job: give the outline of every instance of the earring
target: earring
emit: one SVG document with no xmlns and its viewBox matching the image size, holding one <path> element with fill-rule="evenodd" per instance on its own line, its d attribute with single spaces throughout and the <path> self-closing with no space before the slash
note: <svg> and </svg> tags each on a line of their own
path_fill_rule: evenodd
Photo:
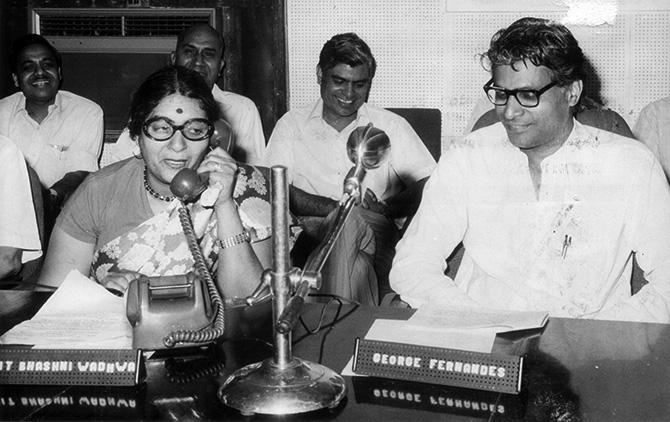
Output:
<svg viewBox="0 0 670 422">
<path fill-rule="evenodd" d="M 135 158 L 139 159 L 143 159 L 143 156 L 141 152 L 141 147 L 140 149 L 138 141 L 137 139 L 133 139 L 133 143 L 134 143 L 132 150 L 132 154 Z"/>
</svg>

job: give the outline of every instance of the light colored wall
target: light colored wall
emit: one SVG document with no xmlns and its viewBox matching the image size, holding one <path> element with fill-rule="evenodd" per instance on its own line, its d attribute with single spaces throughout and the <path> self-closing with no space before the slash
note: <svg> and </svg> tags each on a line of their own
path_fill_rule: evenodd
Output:
<svg viewBox="0 0 670 422">
<path fill-rule="evenodd" d="M 641 108 L 653 100 L 670 95 L 670 1 L 661 0 L 356 0 L 287 0 L 287 38 L 288 46 L 289 108 L 313 102 L 319 94 L 315 69 L 321 47 L 334 33 L 355 32 L 369 44 L 378 62 L 378 70 L 373 83 L 370 101 L 385 107 L 428 107 L 441 109 L 443 114 L 443 145 L 470 128 L 474 108 L 488 107 L 481 86 L 490 78 L 479 62 L 478 54 L 486 50 L 492 33 L 523 16 L 545 17 L 561 21 L 571 29 L 599 75 L 602 96 L 606 105 L 620 113 L 632 127 Z"/>
</svg>

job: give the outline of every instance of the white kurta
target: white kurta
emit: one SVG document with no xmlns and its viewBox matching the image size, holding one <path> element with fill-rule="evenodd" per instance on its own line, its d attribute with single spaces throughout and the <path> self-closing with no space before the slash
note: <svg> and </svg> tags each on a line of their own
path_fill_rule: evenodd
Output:
<svg viewBox="0 0 670 422">
<path fill-rule="evenodd" d="M 0 246 L 7 246 L 23 250 L 22 262 L 26 262 L 39 257 L 42 254 L 35 213 L 25 159 L 14 143 L 9 139 L 0 135 L 0 195 Z"/>
<path fill-rule="evenodd" d="M 435 301 L 448 306 L 469 305 L 512 310 L 542 310 L 558 316 L 670 322 L 670 190 L 658 162 L 649 150 L 634 140 L 581 125 L 576 120 L 573 131 L 562 147 L 542 162 L 542 182 L 538 199 L 529 173 L 526 155 L 509 142 L 504 127 L 499 123 L 472 133 L 446 151 L 426 186 L 420 208 L 398 246 L 390 276 L 391 286 L 415 308 L 425 301 Z M 649 283 L 632 298 L 630 285 L 631 263 L 630 254 L 634 251 Z M 465 247 L 465 254 L 454 281 L 445 276 L 445 259 L 462 240 Z"/>
</svg>

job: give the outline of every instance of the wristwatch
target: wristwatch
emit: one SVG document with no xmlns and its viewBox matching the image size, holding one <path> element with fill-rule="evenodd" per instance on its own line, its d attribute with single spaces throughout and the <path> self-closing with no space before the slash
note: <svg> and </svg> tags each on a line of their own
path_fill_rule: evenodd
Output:
<svg viewBox="0 0 670 422">
<path fill-rule="evenodd" d="M 215 244 L 220 248 L 223 249 L 235 246 L 244 243 L 249 243 L 251 240 L 251 235 L 249 231 L 245 230 L 242 232 L 231 236 L 224 239 L 216 240 Z"/>
</svg>

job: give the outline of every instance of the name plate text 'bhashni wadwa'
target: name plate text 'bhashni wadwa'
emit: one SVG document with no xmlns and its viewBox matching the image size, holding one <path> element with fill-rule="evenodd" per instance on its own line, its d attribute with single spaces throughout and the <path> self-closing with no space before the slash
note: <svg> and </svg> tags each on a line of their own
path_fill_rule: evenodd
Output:
<svg viewBox="0 0 670 422">
<path fill-rule="evenodd" d="M 16 347 L 0 347 L 0 384 L 66 385 L 132 386 L 139 382 L 141 365 L 141 351 L 129 349 L 118 350 L 114 349 L 35 349 Z"/>
</svg>

